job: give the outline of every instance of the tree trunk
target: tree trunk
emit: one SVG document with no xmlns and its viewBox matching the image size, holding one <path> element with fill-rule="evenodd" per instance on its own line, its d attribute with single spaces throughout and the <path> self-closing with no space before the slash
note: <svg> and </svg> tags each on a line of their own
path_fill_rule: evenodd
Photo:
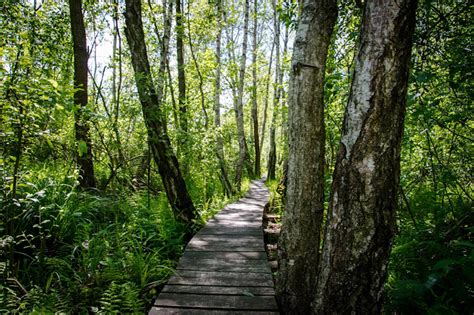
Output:
<svg viewBox="0 0 474 315">
<path fill-rule="evenodd" d="M 170 204 L 174 214 L 177 219 L 185 223 L 192 224 L 192 220 L 196 218 L 195 210 L 181 173 L 177 159 L 172 149 L 166 128 L 166 119 L 161 107 L 161 101 L 163 92 L 164 78 L 164 72 L 166 68 L 166 62 L 162 62 L 167 55 L 167 43 L 166 34 L 170 33 L 165 29 L 165 35 L 162 42 L 163 48 L 163 52 L 160 67 L 160 75 L 158 89 L 155 91 L 150 69 L 145 42 L 141 14 L 141 7 L 140 0 L 127 0 L 125 14 L 126 27 L 125 31 L 130 49 L 133 68 L 134 70 L 136 83 L 148 135 L 149 143 L 156 163 Z M 166 28 L 170 28 L 170 23 L 165 23 Z"/>
<path fill-rule="evenodd" d="M 236 169 L 235 182 L 238 190 L 240 190 L 244 163 L 247 164 L 249 159 L 244 127 L 243 106 L 244 80 L 245 76 L 248 35 L 249 13 L 249 0 L 245 0 L 244 25 L 243 34 L 242 53 L 240 63 L 239 78 L 239 82 L 237 100 L 235 108 L 236 120 L 238 132 L 239 150 L 239 156 Z M 251 166 L 250 169 L 251 172 Z"/>
<path fill-rule="evenodd" d="M 252 109 L 251 113 L 253 122 L 253 133 L 255 153 L 255 157 L 254 172 L 256 177 L 259 178 L 260 176 L 260 157 L 261 157 L 259 141 L 258 111 L 257 92 L 257 16 L 258 10 L 257 6 L 258 4 L 258 0 L 254 0 L 253 25 L 253 35 L 252 60 L 253 64 L 252 73 L 253 78 L 252 99 Z"/>
<path fill-rule="evenodd" d="M 75 138 L 78 146 L 76 152 L 76 156 L 79 169 L 79 183 L 81 188 L 96 188 L 96 183 L 94 172 L 92 150 L 92 144 L 89 131 L 88 120 L 85 116 L 84 111 L 88 101 L 88 57 L 85 28 L 84 24 L 81 0 L 69 0 L 69 4 L 74 56 L 74 103 L 77 108 L 74 113 L 75 123 Z"/>
<path fill-rule="evenodd" d="M 217 129 L 216 136 L 216 152 L 219 164 L 221 180 L 225 193 L 229 196 L 233 194 L 233 190 L 232 186 L 228 177 L 227 171 L 225 163 L 224 150 L 224 144 L 220 129 L 221 127 L 220 117 L 220 113 L 221 73 L 221 50 L 222 28 L 222 13 L 221 0 L 217 0 L 217 5 L 216 3 L 217 10 L 218 32 L 216 40 L 216 73 L 215 84 L 214 107 L 214 111 L 215 115 L 214 118 L 215 128 Z"/>
<path fill-rule="evenodd" d="M 180 137 L 182 141 L 181 144 L 182 145 L 187 141 L 185 141 L 187 134 L 188 129 L 187 110 L 186 89 L 184 57 L 183 44 L 184 32 L 184 28 L 182 16 L 182 5 L 181 0 L 176 0 L 176 43 L 177 60 L 178 80 L 178 99 L 180 118 Z"/>
<path fill-rule="evenodd" d="M 395 210 L 400 168 L 400 151 L 405 109 L 409 64 L 415 20 L 416 0 L 370 0 L 365 3 L 360 42 L 349 100 L 345 113 L 343 131 L 334 174 L 322 258 L 314 304 L 316 314 L 380 314 L 389 253 L 396 225 Z"/>
<path fill-rule="evenodd" d="M 269 154 L 267 168 L 267 178 L 272 180 L 276 178 L 276 119 L 278 112 L 280 98 L 279 95 L 280 90 L 279 87 L 279 81 L 281 68 L 280 63 L 280 22 L 278 17 L 277 6 L 276 2 L 274 0 L 272 3 L 274 14 L 273 18 L 274 22 L 275 40 L 276 54 L 275 73 L 274 94 L 273 101 L 274 103 L 273 108 L 272 119 L 270 127 L 270 143 Z"/>
<path fill-rule="evenodd" d="M 265 94 L 264 105 L 262 127 L 260 135 L 261 135 L 260 140 L 260 149 L 264 148 L 263 147 L 265 134 L 267 115 L 268 104 L 269 94 L 269 90 L 271 79 L 271 73 L 273 58 L 275 47 L 276 37 L 272 44 L 272 49 L 271 47 L 269 66 L 267 74 L 267 80 L 265 88 Z"/>
<path fill-rule="evenodd" d="M 308 314 L 315 290 L 315 282 L 319 257 L 320 235 L 324 206 L 324 152 L 325 142 L 323 90 L 326 59 L 333 29 L 337 18 L 337 9 L 336 0 L 305 0 L 295 39 L 289 95 L 289 149 L 287 198 L 286 211 L 283 218 L 282 232 L 278 247 L 279 271 L 276 284 L 277 296 L 284 313 Z"/>
</svg>

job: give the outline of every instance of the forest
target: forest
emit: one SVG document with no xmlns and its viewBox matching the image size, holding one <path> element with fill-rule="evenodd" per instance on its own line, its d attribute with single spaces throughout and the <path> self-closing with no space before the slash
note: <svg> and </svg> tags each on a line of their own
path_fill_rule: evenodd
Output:
<svg viewBox="0 0 474 315">
<path fill-rule="evenodd" d="M 249 188 L 251 180 L 263 178 L 271 193 L 268 211 L 276 214 L 282 230 L 278 240 L 278 268 L 274 273 L 276 298 L 281 314 L 474 314 L 473 109 L 473 3 L 463 0 L 23 0 L 1 0 L 0 5 L 0 192 L 0 314 L 94 314 L 146 314 L 176 267 L 189 239 L 226 205 L 240 199 Z"/>
</svg>

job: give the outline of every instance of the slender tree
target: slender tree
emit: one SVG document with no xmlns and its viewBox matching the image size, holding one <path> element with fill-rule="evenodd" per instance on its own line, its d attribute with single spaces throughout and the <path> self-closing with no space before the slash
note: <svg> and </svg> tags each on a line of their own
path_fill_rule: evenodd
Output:
<svg viewBox="0 0 474 315">
<path fill-rule="evenodd" d="M 92 149 L 92 142 L 90 136 L 88 121 L 85 111 L 88 101 L 88 54 L 85 28 L 81 0 L 69 0 L 71 28 L 73 42 L 74 64 L 74 86 L 75 90 L 74 97 L 74 103 L 77 109 L 74 111 L 75 127 L 75 138 L 78 145 L 76 156 L 77 162 L 79 169 L 79 183 L 81 188 L 96 188 L 96 182 L 94 172 Z"/>
<path fill-rule="evenodd" d="M 218 30 L 216 40 L 216 67 L 214 99 L 214 123 L 217 130 L 216 135 L 216 153 L 218 160 L 220 170 L 221 180 L 224 190 L 227 195 L 231 195 L 233 193 L 233 189 L 229 179 L 225 163 L 224 150 L 224 144 L 222 136 L 220 130 L 221 125 L 220 116 L 220 104 L 221 82 L 221 51 L 222 27 L 222 5 L 221 0 L 217 0 L 216 6 Z"/>
<path fill-rule="evenodd" d="M 267 175 L 268 179 L 275 179 L 276 175 L 276 119 L 278 111 L 279 106 L 280 96 L 279 81 L 281 68 L 280 61 L 280 31 L 281 33 L 280 22 L 277 10 L 277 4 L 275 0 L 272 1 L 273 13 L 273 17 L 275 37 L 275 48 L 276 52 L 275 71 L 274 90 L 273 101 L 273 110 L 271 123 L 270 128 L 270 139 L 269 146 L 270 144 L 267 166 Z"/>
<path fill-rule="evenodd" d="M 320 245 L 320 235 L 324 206 L 324 150 L 325 142 L 323 88 L 326 61 L 332 33 L 337 16 L 336 0 L 304 0 L 294 46 L 289 95 L 289 145 L 288 178 L 286 211 L 283 219 L 282 232 L 278 246 L 279 271 L 276 286 L 278 299 L 284 313 L 308 314 L 314 296 Z"/>
<path fill-rule="evenodd" d="M 175 4 L 176 6 L 176 50 L 178 77 L 178 99 L 180 123 L 181 138 L 185 140 L 188 130 L 187 107 L 186 90 L 185 66 L 184 64 L 184 47 L 183 43 L 184 35 L 184 28 L 182 12 L 182 4 L 181 0 L 176 0 Z M 182 145 L 185 141 L 181 143 Z"/>
<path fill-rule="evenodd" d="M 135 79 L 148 135 L 148 139 L 154 159 L 156 163 L 170 204 L 174 212 L 176 218 L 186 223 L 191 223 L 196 217 L 195 210 L 191 199 L 189 195 L 179 167 L 178 161 L 174 153 L 167 133 L 166 124 L 166 119 L 161 107 L 165 79 L 166 61 L 163 59 L 167 57 L 168 48 L 170 23 L 166 20 L 164 34 L 162 41 L 162 52 L 159 73 L 158 84 L 156 90 L 153 83 L 144 37 L 143 27 L 141 13 L 141 5 L 140 0 L 126 0 L 125 18 L 126 26 L 125 32 L 130 50 L 132 63 L 135 75 Z"/>
<path fill-rule="evenodd" d="M 237 96 L 237 101 L 235 105 L 235 112 L 237 125 L 239 148 L 239 156 L 236 169 L 235 182 L 238 190 L 240 189 L 244 164 L 248 164 L 249 160 L 248 149 L 245 134 L 243 111 L 243 100 L 245 77 L 248 36 L 249 12 L 249 0 L 245 0 L 244 19 L 242 51 L 240 62 L 239 77 Z"/>
<path fill-rule="evenodd" d="M 255 155 L 255 159 L 254 170 L 255 176 L 260 177 L 260 160 L 261 156 L 259 138 L 258 110 L 257 91 L 257 38 L 258 4 L 258 0 L 254 0 L 253 21 L 252 54 L 252 60 L 253 64 L 252 71 L 253 82 L 252 93 L 252 108 L 251 112 L 253 124 L 253 132 Z"/>
<path fill-rule="evenodd" d="M 400 150 L 404 119 L 410 56 L 415 22 L 416 0 L 367 0 L 365 4 L 358 55 L 356 59 L 351 92 L 345 113 L 343 129 L 333 180 L 322 258 L 314 304 L 316 314 L 381 314 L 383 287 L 386 278 L 387 264 L 396 223 L 395 210 L 400 168 Z"/>
</svg>

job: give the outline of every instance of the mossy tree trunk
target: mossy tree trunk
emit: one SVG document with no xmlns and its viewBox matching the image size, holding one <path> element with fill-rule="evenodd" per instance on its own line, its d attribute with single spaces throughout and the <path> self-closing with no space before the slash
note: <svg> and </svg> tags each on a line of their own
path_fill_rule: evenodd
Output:
<svg viewBox="0 0 474 315">
<path fill-rule="evenodd" d="M 144 37 L 141 13 L 141 5 L 140 0 L 127 0 L 125 15 L 126 27 L 125 31 L 131 54 L 132 63 L 135 75 L 135 79 L 148 135 L 148 139 L 154 159 L 157 165 L 166 193 L 168 199 L 176 218 L 185 223 L 191 223 L 196 217 L 195 209 L 180 170 L 178 161 L 173 151 L 167 131 L 166 126 L 166 118 L 161 107 L 161 102 L 163 91 L 165 64 L 162 59 L 160 66 L 160 77 L 158 81 L 158 87 L 156 90 L 153 83 Z M 166 58 L 169 29 L 164 31 L 165 35 L 162 42 L 163 47 L 161 59 Z M 164 23 L 167 28 L 171 27 L 170 23 Z"/>
</svg>

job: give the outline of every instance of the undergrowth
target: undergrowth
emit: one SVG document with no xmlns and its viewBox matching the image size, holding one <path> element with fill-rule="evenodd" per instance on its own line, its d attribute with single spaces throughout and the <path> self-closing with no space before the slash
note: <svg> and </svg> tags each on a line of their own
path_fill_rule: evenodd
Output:
<svg viewBox="0 0 474 315">
<path fill-rule="evenodd" d="M 66 176 L 64 170 L 43 169 L 24 173 L 22 182 L 28 183 L 19 187 L 16 199 L 2 199 L 0 254 L 0 313 L 22 314 L 27 313 L 39 314 L 56 313 L 145 313 L 160 287 L 174 271 L 174 267 L 184 248 L 185 227 L 175 221 L 164 193 L 149 196 L 146 192 L 117 191 L 113 193 L 87 192 L 77 192 L 75 176 Z M 200 197 L 196 188 L 197 207 L 204 220 L 211 216 L 229 200 L 217 195 L 213 198 Z M 8 227 L 3 219 L 6 213 L 13 219 Z"/>
</svg>

